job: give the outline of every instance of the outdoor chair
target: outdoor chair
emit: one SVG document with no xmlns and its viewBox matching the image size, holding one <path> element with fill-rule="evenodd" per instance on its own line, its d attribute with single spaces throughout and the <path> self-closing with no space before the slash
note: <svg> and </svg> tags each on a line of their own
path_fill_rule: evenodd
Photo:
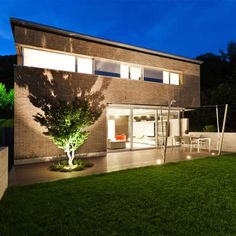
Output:
<svg viewBox="0 0 236 236">
<path fill-rule="evenodd" d="M 202 147 L 205 149 L 209 148 L 209 144 L 210 146 L 209 141 L 207 138 L 209 138 L 205 135 L 200 135 L 199 144 L 200 148 L 199 146 L 200 150 Z"/>
<path fill-rule="evenodd" d="M 173 143 L 172 147 L 174 144 L 174 147 L 179 146 L 181 146 L 181 136 L 174 136 L 173 139 Z"/>
<path fill-rule="evenodd" d="M 190 152 L 192 152 L 192 150 L 195 144 L 196 148 L 198 143 L 197 140 L 198 139 L 194 139 L 189 136 L 183 136 L 181 139 L 181 146 L 185 148 L 187 148 L 185 147 L 189 148 Z"/>
</svg>

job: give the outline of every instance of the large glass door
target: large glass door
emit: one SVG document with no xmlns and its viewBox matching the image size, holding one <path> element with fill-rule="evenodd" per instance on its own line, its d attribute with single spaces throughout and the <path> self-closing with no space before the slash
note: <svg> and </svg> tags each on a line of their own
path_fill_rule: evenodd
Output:
<svg viewBox="0 0 236 236">
<path fill-rule="evenodd" d="M 133 120 L 132 124 L 133 138 L 133 149 L 138 149 L 155 148 L 156 146 L 156 112 L 155 110 L 147 109 L 133 109 Z"/>
<path fill-rule="evenodd" d="M 109 151 L 122 150 L 130 149 L 131 145 L 130 144 L 130 109 L 128 108 L 108 108 L 107 111 L 107 148 Z"/>
<path fill-rule="evenodd" d="M 168 112 L 167 107 L 157 108 L 156 109 L 136 107 L 127 107 L 108 107 L 107 112 L 107 147 L 108 151 L 123 150 L 128 150 L 145 149 L 152 148 L 163 147 L 167 136 L 167 145 L 171 147 L 174 136 L 181 136 L 181 121 L 179 115 L 179 111 L 174 109 L 170 110 L 170 121 L 168 126 L 167 123 L 167 118 Z"/>
</svg>

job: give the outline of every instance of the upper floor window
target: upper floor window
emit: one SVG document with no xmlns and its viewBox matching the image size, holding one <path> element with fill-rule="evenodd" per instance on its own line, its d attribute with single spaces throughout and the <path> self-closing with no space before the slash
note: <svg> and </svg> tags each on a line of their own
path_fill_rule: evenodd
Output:
<svg viewBox="0 0 236 236">
<path fill-rule="evenodd" d="M 120 67 L 120 77 L 122 78 L 129 79 L 129 65 L 125 64 L 121 64 Z"/>
<path fill-rule="evenodd" d="M 92 58 L 78 57 L 77 60 L 77 72 L 91 74 L 93 74 L 93 60 Z"/>
<path fill-rule="evenodd" d="M 135 80 L 140 80 L 142 76 L 142 69 L 140 67 L 130 66 L 130 79 Z"/>
<path fill-rule="evenodd" d="M 163 83 L 163 71 L 154 69 L 145 68 L 144 71 L 144 81 L 155 82 Z"/>
<path fill-rule="evenodd" d="M 24 66 L 35 67 L 42 68 L 59 70 L 75 72 L 75 56 L 67 55 L 58 53 L 50 52 L 39 50 L 24 48 L 23 51 L 23 62 Z"/>
<path fill-rule="evenodd" d="M 181 84 L 180 83 L 180 75 L 179 73 L 175 73 L 171 72 L 163 71 L 163 83 L 177 85 Z"/>
<path fill-rule="evenodd" d="M 27 48 L 23 48 L 23 65 L 27 66 L 66 71 L 77 72 L 81 73 L 92 74 L 122 78 L 136 80 L 143 80 L 149 82 L 155 82 L 176 85 L 180 85 L 180 73 L 174 72 L 164 71 L 159 69 L 151 68 L 145 68 L 140 66 L 125 64 L 119 62 L 111 61 L 103 59 L 96 59 L 84 56 L 78 56 L 68 55 L 60 53 L 51 52 L 40 50 Z"/>
<path fill-rule="evenodd" d="M 115 77 L 120 77 L 120 64 L 118 63 L 108 61 L 97 59 L 95 61 L 95 74 L 97 75 L 101 75 Z"/>
</svg>

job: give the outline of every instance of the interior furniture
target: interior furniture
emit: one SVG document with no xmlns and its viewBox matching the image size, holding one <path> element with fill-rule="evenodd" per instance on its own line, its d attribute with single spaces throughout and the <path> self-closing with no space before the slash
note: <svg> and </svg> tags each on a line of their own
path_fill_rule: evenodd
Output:
<svg viewBox="0 0 236 236">
<path fill-rule="evenodd" d="M 126 141 L 126 135 L 122 134 L 120 135 L 116 135 L 116 140 L 121 140 Z"/>
<path fill-rule="evenodd" d="M 125 149 L 126 147 L 126 142 L 123 140 L 114 140 L 108 139 L 107 142 L 107 148 L 110 149 Z"/>
</svg>

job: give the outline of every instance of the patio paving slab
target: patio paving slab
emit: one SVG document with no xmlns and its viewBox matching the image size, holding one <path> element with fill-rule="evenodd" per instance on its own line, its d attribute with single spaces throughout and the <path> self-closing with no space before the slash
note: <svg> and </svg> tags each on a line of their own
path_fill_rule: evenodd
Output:
<svg viewBox="0 0 236 236">
<path fill-rule="evenodd" d="M 9 186 L 20 185 L 25 185 L 37 183 L 55 181 L 57 180 L 89 175 L 103 173 L 147 166 L 156 165 L 162 160 L 162 150 L 158 149 L 151 149 L 149 150 L 129 151 L 110 153 L 109 152 L 106 156 L 90 158 L 85 158 L 94 164 L 93 167 L 86 169 L 82 171 L 66 172 L 59 172 L 51 171 L 47 168 L 53 163 L 51 162 L 36 163 L 32 164 L 18 165 L 14 166 L 9 174 Z M 206 151 L 199 152 L 186 152 L 177 148 L 171 149 L 170 147 L 167 151 L 167 158 L 166 162 L 175 162 L 185 160 L 190 156 L 191 159 L 203 158 L 211 155 L 212 154 Z"/>
</svg>

